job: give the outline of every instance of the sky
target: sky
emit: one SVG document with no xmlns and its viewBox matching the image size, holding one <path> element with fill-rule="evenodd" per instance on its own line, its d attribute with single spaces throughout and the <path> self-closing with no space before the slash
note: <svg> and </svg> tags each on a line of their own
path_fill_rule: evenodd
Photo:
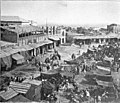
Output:
<svg viewBox="0 0 120 103">
<path fill-rule="evenodd" d="M 27 20 L 31 20 L 35 21 L 39 24 L 45 24 L 47 20 L 48 25 L 49 23 L 58 24 L 74 25 L 91 24 L 108 24 L 115 23 L 120 24 L 120 2 L 116 1 L 68 1 L 62 0 L 60 1 L 1 1 L 1 15 L 5 16 L 18 16 Z"/>
</svg>

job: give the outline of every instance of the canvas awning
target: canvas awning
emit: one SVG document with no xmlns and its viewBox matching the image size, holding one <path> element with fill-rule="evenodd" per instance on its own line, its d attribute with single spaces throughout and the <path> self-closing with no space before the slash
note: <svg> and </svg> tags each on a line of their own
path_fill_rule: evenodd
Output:
<svg viewBox="0 0 120 103">
<path fill-rule="evenodd" d="M 10 82 L 10 87 L 12 88 L 18 93 L 26 94 L 29 89 L 30 89 L 31 85 L 30 84 L 18 83 L 14 82 Z"/>
<path fill-rule="evenodd" d="M 97 84 L 103 86 L 109 87 L 113 87 L 113 83 L 112 82 L 108 82 L 99 80 L 96 80 Z"/>
<path fill-rule="evenodd" d="M 3 51 L 10 55 L 16 53 L 20 51 L 18 49 L 8 48 L 6 49 L 3 50 Z"/>
<path fill-rule="evenodd" d="M 49 37 L 49 39 L 57 41 L 61 39 L 58 37 Z"/>
<path fill-rule="evenodd" d="M 112 62 L 110 61 L 114 60 L 114 58 L 105 56 L 104 60 Z"/>
<path fill-rule="evenodd" d="M 28 45 L 31 46 L 33 48 L 37 48 L 41 46 L 41 43 L 36 43 Z"/>
<path fill-rule="evenodd" d="M 32 50 L 34 48 L 29 45 L 25 45 L 21 47 L 24 48 L 26 50 Z"/>
<path fill-rule="evenodd" d="M 17 52 L 26 51 L 26 49 L 22 46 L 15 46 L 12 48 L 19 51 Z"/>
<path fill-rule="evenodd" d="M 42 84 L 42 82 L 38 80 L 35 80 L 27 79 L 23 81 L 23 83 L 27 83 L 37 85 L 38 86 Z"/>
<path fill-rule="evenodd" d="M 45 45 L 45 41 L 41 41 L 38 43 L 37 44 L 39 47 Z"/>
<path fill-rule="evenodd" d="M 45 40 L 45 42 L 44 40 L 45 44 L 50 44 L 54 42 L 50 40 Z"/>
<path fill-rule="evenodd" d="M 0 58 L 3 58 L 7 56 L 9 56 L 11 55 L 1 50 L 0 53 Z"/>
<path fill-rule="evenodd" d="M 103 70 L 111 72 L 109 71 L 111 71 L 110 68 L 107 67 L 97 66 L 97 68 Z"/>
<path fill-rule="evenodd" d="M 73 77 L 75 75 L 73 73 L 67 72 L 61 72 L 60 74 L 63 76 L 69 77 Z"/>
<path fill-rule="evenodd" d="M 19 94 L 11 88 L 8 88 L 10 89 L 5 92 L 0 92 L 0 96 L 5 100 L 8 100 L 16 96 L 17 95 Z"/>
<path fill-rule="evenodd" d="M 3 63 L 8 67 L 6 68 L 10 68 L 12 64 L 12 61 L 10 56 L 5 56 L 7 57 L 4 57 L 1 59 Z"/>
<path fill-rule="evenodd" d="M 21 64 L 21 63 L 25 62 L 25 61 L 23 56 L 17 53 L 18 54 L 13 54 L 12 57 L 14 59 L 17 61 L 17 64 Z"/>
</svg>

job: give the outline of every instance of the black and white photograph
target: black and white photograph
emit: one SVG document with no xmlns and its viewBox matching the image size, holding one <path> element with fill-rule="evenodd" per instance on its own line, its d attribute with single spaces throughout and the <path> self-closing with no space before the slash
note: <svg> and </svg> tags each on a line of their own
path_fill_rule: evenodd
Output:
<svg viewBox="0 0 120 103">
<path fill-rule="evenodd" d="M 56 103 L 120 103 L 120 0 L 0 0 L 0 103 Z"/>
</svg>

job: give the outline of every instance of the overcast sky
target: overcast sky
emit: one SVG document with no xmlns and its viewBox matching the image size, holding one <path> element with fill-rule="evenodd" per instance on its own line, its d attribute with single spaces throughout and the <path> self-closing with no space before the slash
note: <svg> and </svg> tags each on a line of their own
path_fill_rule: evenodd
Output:
<svg viewBox="0 0 120 103">
<path fill-rule="evenodd" d="M 105 24 L 116 23 L 120 24 L 120 2 L 110 1 L 2 1 L 1 4 L 1 15 L 18 16 L 19 16 L 22 18 L 29 20 L 33 20 L 37 22 L 39 23 L 37 24 L 45 24 L 46 20 L 46 18 L 48 23 L 66 24 L 70 25 L 68 24 L 100 24 L 104 23 Z"/>
</svg>

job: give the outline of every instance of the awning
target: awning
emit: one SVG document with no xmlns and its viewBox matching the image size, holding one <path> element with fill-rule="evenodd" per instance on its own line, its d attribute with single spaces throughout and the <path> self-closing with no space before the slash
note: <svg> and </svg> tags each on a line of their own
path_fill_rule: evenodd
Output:
<svg viewBox="0 0 120 103">
<path fill-rule="evenodd" d="M 10 68 L 12 64 L 12 61 L 10 56 L 5 56 L 7 57 L 3 57 L 2 60 L 7 67 L 8 68 Z"/>
<path fill-rule="evenodd" d="M 38 43 L 36 43 L 28 45 L 31 46 L 33 48 L 38 48 L 40 45 L 40 43 L 36 44 Z"/>
<path fill-rule="evenodd" d="M 17 64 L 21 64 L 21 63 L 25 62 L 24 57 L 21 55 L 17 53 L 17 54 L 12 55 L 12 58 L 16 60 L 17 60 Z"/>
<path fill-rule="evenodd" d="M 112 62 L 110 61 L 114 60 L 114 58 L 105 56 L 104 60 Z"/>
<path fill-rule="evenodd" d="M 113 87 L 113 83 L 111 82 L 107 82 L 99 80 L 96 80 L 97 84 L 103 86 L 109 87 Z"/>
<path fill-rule="evenodd" d="M 110 73 L 110 68 L 99 66 L 97 66 L 97 68 L 102 70 L 109 71 Z"/>
<path fill-rule="evenodd" d="M 11 88 L 5 92 L 0 92 L 0 95 L 3 99 L 8 100 L 16 96 L 17 94 L 18 96 L 18 93 L 12 89 Z"/>
<path fill-rule="evenodd" d="M 50 37 L 48 38 L 56 41 L 60 40 L 59 37 Z"/>
<path fill-rule="evenodd" d="M 12 48 L 19 51 L 17 52 L 26 51 L 26 49 L 22 46 L 16 46 Z"/>
<path fill-rule="evenodd" d="M 0 58 L 3 58 L 7 56 L 9 56 L 11 55 L 3 51 L 0 51 Z"/>
<path fill-rule="evenodd" d="M 25 45 L 21 47 L 24 48 L 26 50 L 32 50 L 34 48 L 29 45 Z"/>
<path fill-rule="evenodd" d="M 37 42 L 38 46 L 41 46 L 45 45 L 45 41 L 40 41 L 38 44 Z"/>
<path fill-rule="evenodd" d="M 16 49 L 8 48 L 6 49 L 3 50 L 3 51 L 10 55 L 15 53 L 20 52 Z"/>
<path fill-rule="evenodd" d="M 30 84 L 18 83 L 14 82 L 10 82 L 10 87 L 12 88 L 18 93 L 26 94 L 29 89 L 30 89 L 31 85 Z"/>
<path fill-rule="evenodd" d="M 27 79 L 22 82 L 23 83 L 27 83 L 32 84 L 38 86 L 42 84 L 42 82 L 38 80 L 35 80 Z"/>
<path fill-rule="evenodd" d="M 44 40 L 45 44 L 50 44 L 54 42 L 50 40 L 45 40 L 45 42 Z"/>
</svg>

